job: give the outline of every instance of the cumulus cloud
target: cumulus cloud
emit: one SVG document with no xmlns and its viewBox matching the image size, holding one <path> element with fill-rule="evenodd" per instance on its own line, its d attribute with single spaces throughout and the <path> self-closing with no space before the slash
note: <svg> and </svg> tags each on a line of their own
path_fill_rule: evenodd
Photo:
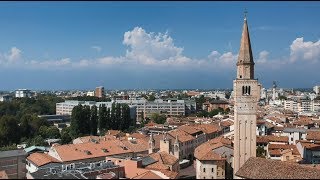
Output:
<svg viewBox="0 0 320 180">
<path fill-rule="evenodd" d="M 238 57 L 238 55 L 231 52 L 226 52 L 222 54 L 221 54 L 217 51 L 213 51 L 209 54 L 208 59 L 212 62 L 217 66 L 228 67 L 232 68 L 233 66 L 231 65 L 235 64 Z"/>
<path fill-rule="evenodd" d="M 161 33 L 156 34 L 153 32 L 147 33 L 143 28 L 139 27 L 135 27 L 132 31 L 125 32 L 123 42 L 123 44 L 129 47 L 126 53 L 126 57 L 129 59 L 135 60 L 143 64 L 155 64 L 160 61 L 164 61 L 162 63 L 175 61 L 173 60 L 180 60 L 176 62 L 180 62 L 182 59 L 187 60 L 182 55 L 183 48 L 177 47 L 174 45 L 173 40 L 168 34 L 167 32 L 163 34 Z"/>
<path fill-rule="evenodd" d="M 188 57 L 183 54 L 184 48 L 176 46 L 173 39 L 168 32 L 162 33 L 148 32 L 141 27 L 136 27 L 131 30 L 124 33 L 122 44 L 128 47 L 122 56 L 108 56 L 91 59 L 71 60 L 70 58 L 66 58 L 55 60 L 26 60 L 21 57 L 22 51 L 16 47 L 12 47 L 9 53 L 1 54 L 0 52 L 0 63 L 10 66 L 14 65 L 18 67 L 17 65 L 27 65 L 27 67 L 38 68 L 89 68 L 112 67 L 118 65 L 124 67 L 124 66 L 137 67 L 144 67 L 177 68 L 196 68 L 217 70 L 234 69 L 237 60 L 238 54 L 230 51 L 222 52 L 215 50 L 211 51 L 207 57 L 198 59 Z M 267 66 L 274 66 L 279 68 L 290 61 L 293 62 L 299 59 L 310 61 L 316 61 L 320 55 L 320 40 L 316 42 L 304 42 L 302 38 L 298 38 L 293 41 L 290 47 L 290 56 L 287 55 L 286 58 L 268 59 L 270 53 L 265 50 L 260 52 L 257 59 L 255 61 L 258 63 L 262 63 Z M 101 51 L 101 47 L 97 46 L 92 46 L 97 52 Z M 18 63 L 11 63 L 13 62 L 20 62 Z"/>
<path fill-rule="evenodd" d="M 263 52 L 262 50 L 259 54 L 259 58 L 257 59 L 257 63 L 266 63 L 269 55 L 269 52 L 265 50 Z"/>
<path fill-rule="evenodd" d="M 296 38 L 292 43 L 290 46 L 290 61 L 293 62 L 301 60 L 308 61 L 313 61 L 311 62 L 319 61 L 320 55 L 320 40 L 319 40 L 316 42 L 308 41 L 304 41 L 303 37 L 299 38 Z"/>
</svg>

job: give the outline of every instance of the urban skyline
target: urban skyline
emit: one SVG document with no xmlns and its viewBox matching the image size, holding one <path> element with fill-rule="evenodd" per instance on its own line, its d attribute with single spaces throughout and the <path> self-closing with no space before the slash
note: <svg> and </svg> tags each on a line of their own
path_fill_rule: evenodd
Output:
<svg viewBox="0 0 320 180">
<path fill-rule="evenodd" d="M 310 88 L 320 83 L 316 78 L 320 75 L 318 70 L 319 64 L 320 46 L 318 25 L 314 23 L 319 14 L 317 8 L 320 4 L 316 2 L 247 2 L 243 3 L 233 2 L 90 2 L 13 2 L 2 2 L 0 6 L 3 10 L 0 14 L 3 27 L 0 31 L 0 59 L 1 69 L 0 74 L 2 78 L 4 90 L 9 90 L 21 88 L 38 89 L 91 89 L 102 84 L 107 89 L 199 89 L 232 88 L 232 81 L 236 74 L 235 69 L 241 31 L 241 21 L 245 7 L 249 12 L 249 25 L 251 38 L 255 43 L 252 48 L 258 78 L 263 87 L 270 88 L 274 80 L 283 88 Z M 9 75 L 11 81 L 6 81 Z"/>
</svg>

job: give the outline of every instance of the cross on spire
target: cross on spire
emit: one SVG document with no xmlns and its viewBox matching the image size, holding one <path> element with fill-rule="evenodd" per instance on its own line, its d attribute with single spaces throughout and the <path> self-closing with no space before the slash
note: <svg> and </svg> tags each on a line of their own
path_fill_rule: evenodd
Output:
<svg viewBox="0 0 320 180">
<path fill-rule="evenodd" d="M 247 18 L 247 14 L 248 12 L 246 8 L 245 7 L 244 16 L 244 20 L 248 19 Z"/>
</svg>

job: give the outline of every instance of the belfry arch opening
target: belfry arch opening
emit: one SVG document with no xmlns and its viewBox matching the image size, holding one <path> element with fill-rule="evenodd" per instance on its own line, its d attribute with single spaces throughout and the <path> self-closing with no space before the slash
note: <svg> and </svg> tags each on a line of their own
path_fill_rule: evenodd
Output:
<svg viewBox="0 0 320 180">
<path fill-rule="evenodd" d="M 251 86 L 242 86 L 242 95 L 250 95 L 251 93 Z"/>
</svg>

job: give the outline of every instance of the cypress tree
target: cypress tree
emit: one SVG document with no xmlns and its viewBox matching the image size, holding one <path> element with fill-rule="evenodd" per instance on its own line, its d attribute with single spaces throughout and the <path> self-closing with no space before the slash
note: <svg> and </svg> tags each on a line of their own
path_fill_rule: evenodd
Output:
<svg viewBox="0 0 320 180">
<path fill-rule="evenodd" d="M 95 105 L 91 107 L 90 123 L 90 134 L 93 135 L 97 135 L 97 129 L 98 123 L 97 125 L 98 121 L 97 123 L 98 119 L 97 112 L 97 108 Z"/>
</svg>

